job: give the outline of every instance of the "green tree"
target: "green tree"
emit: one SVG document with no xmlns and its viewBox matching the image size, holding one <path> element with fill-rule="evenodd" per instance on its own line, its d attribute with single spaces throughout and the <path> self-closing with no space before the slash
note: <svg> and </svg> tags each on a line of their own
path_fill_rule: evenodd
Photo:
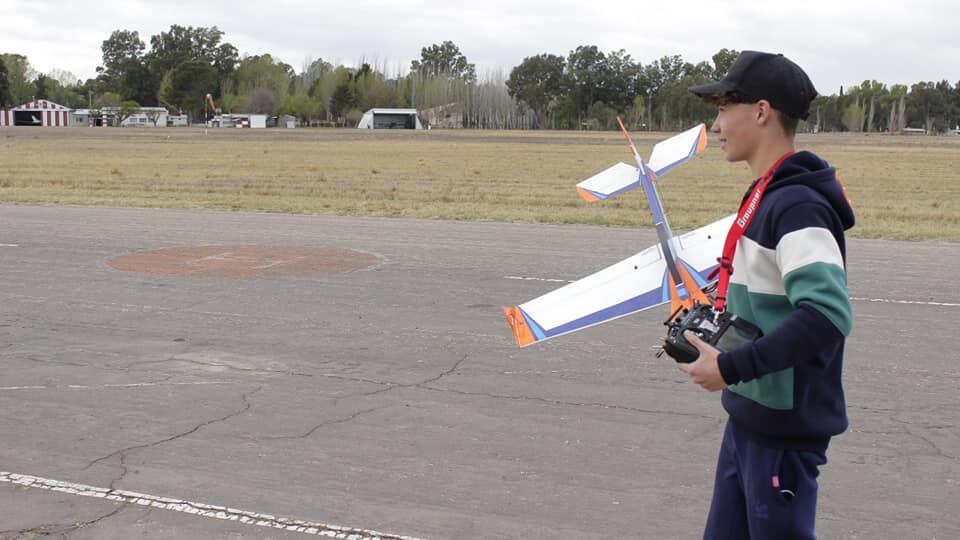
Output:
<svg viewBox="0 0 960 540">
<path fill-rule="evenodd" d="M 44 75 L 40 73 L 34 81 L 34 86 L 35 90 L 33 96 L 36 99 L 49 99 L 48 86 L 50 86 L 49 79 Z"/>
<path fill-rule="evenodd" d="M 595 45 L 585 46 L 581 45 L 569 53 L 567 60 L 564 86 L 573 105 L 578 124 L 580 124 L 587 113 L 588 109 L 598 101 L 602 102 L 603 86 L 603 79 L 606 69 L 605 65 L 606 57 Z"/>
<path fill-rule="evenodd" d="M 633 105 L 627 113 L 626 119 L 628 128 L 632 129 L 645 128 L 646 112 L 647 111 L 646 104 L 643 97 L 638 95 L 634 99 Z"/>
<path fill-rule="evenodd" d="M 585 114 L 585 122 L 587 129 L 596 130 L 603 130 L 618 129 L 616 119 L 618 111 L 607 105 L 601 101 L 598 101 L 588 108 Z"/>
<path fill-rule="evenodd" d="M 400 105 L 399 85 L 397 81 L 388 82 L 382 73 L 373 69 L 369 64 L 363 63 L 360 69 L 352 77 L 351 87 L 356 101 L 356 107 L 363 111 L 378 107 L 396 107 Z"/>
<path fill-rule="evenodd" d="M 304 88 L 308 90 L 308 93 L 311 93 L 317 81 L 324 75 L 332 71 L 334 66 L 320 58 L 309 63 L 302 75 Z"/>
<path fill-rule="evenodd" d="M 475 82 L 476 76 L 474 64 L 468 62 L 467 58 L 462 54 L 457 46 L 451 41 L 445 41 L 439 45 L 435 44 L 421 49 L 421 59 L 412 61 L 410 70 L 425 78 L 437 77 L 458 79 L 470 82 Z"/>
<path fill-rule="evenodd" d="M 166 73 L 160 86 L 160 101 L 188 114 L 193 118 L 200 118 L 205 96 L 210 88 L 216 85 L 217 72 L 211 64 L 202 60 L 185 60 L 175 66 Z"/>
<path fill-rule="evenodd" d="M 564 71 L 566 60 L 562 57 L 546 53 L 539 55 L 525 58 L 518 66 L 512 69 L 506 84 L 510 96 L 524 103 L 533 110 L 536 115 L 538 128 L 542 129 L 546 127 L 546 114 L 551 104 L 563 93 Z"/>
<path fill-rule="evenodd" d="M 647 104 L 648 123 L 649 129 L 669 129 L 669 125 L 676 123 L 671 121 L 670 95 L 676 97 L 678 93 L 677 87 L 680 79 L 684 77 L 686 67 L 690 65 L 685 63 L 680 55 L 664 56 L 645 67 L 638 79 L 638 94 L 644 97 Z"/>
<path fill-rule="evenodd" d="M 130 63 L 138 63 L 142 61 L 145 44 L 140 38 L 138 31 L 116 30 L 111 33 L 109 38 L 103 41 L 101 45 L 102 57 L 102 65 L 97 68 L 97 72 L 101 74 L 105 80 L 120 82 Z"/>
<path fill-rule="evenodd" d="M 138 112 L 141 108 L 140 104 L 132 100 L 125 100 L 120 103 L 118 110 L 116 121 L 118 126 L 122 125 L 123 121 L 127 119 Z"/>
<path fill-rule="evenodd" d="M 151 105 L 156 105 L 156 84 L 160 77 L 152 77 L 146 66 L 143 53 L 145 46 L 137 31 L 115 30 L 108 39 L 102 42 L 101 47 L 103 64 L 97 68 L 98 78 L 101 82 L 104 90 L 115 92 L 127 98 Z"/>
<path fill-rule="evenodd" d="M 716 107 L 707 104 L 700 98 L 689 92 L 689 87 L 706 83 L 713 78 L 714 68 L 705 61 L 694 65 L 688 63 L 684 65 L 682 76 L 675 81 L 667 82 L 660 91 L 660 96 L 662 108 L 661 129 L 670 130 L 683 130 L 701 122 L 709 124 L 716 117 Z"/>
<path fill-rule="evenodd" d="M 54 69 L 49 73 L 44 75 L 44 89 L 47 99 L 56 103 L 72 108 L 87 108 L 89 101 L 89 97 L 86 92 L 85 86 L 79 83 L 75 75 L 67 71 L 58 69 Z M 36 79 L 39 81 L 40 77 Z"/>
<path fill-rule="evenodd" d="M 914 125 L 921 123 L 928 134 L 946 130 L 950 124 L 951 108 L 949 91 L 950 87 L 949 83 L 945 80 L 938 83 L 926 81 L 912 85 L 906 99 L 909 122 Z"/>
<path fill-rule="evenodd" d="M 161 111 L 153 109 L 154 110 L 149 110 L 144 112 L 148 119 L 152 122 L 154 126 L 158 126 L 161 115 Z"/>
<path fill-rule="evenodd" d="M 34 83 L 36 77 L 36 73 L 30 65 L 26 56 L 18 54 L 2 54 L 0 57 L 3 61 L 7 70 L 7 77 L 10 96 L 13 105 L 17 105 L 28 102 L 32 100 L 36 89 Z"/>
<path fill-rule="evenodd" d="M 960 81 L 958 81 L 954 87 L 952 91 L 953 115 L 952 122 L 952 126 L 947 126 L 956 129 L 960 129 Z"/>
<path fill-rule="evenodd" d="M 10 91 L 10 87 L 7 68 L 2 56 L 0 56 L 0 108 L 7 108 L 14 105 Z"/>
<path fill-rule="evenodd" d="M 312 99 L 307 94 L 296 94 L 288 96 L 280 109 L 280 113 L 294 116 L 300 120 L 303 124 L 309 123 L 310 121 L 319 117 L 321 112 L 321 109 L 318 102 Z"/>
<path fill-rule="evenodd" d="M 845 130 L 842 120 L 843 112 L 843 105 L 842 100 L 839 96 L 833 95 L 831 96 L 817 96 L 811 105 L 811 113 L 815 126 L 815 131 L 841 131 Z"/>
<path fill-rule="evenodd" d="M 711 78 L 718 79 L 722 78 L 727 73 L 734 62 L 739 55 L 739 51 L 732 49 L 723 48 L 713 55 L 712 59 L 714 68 Z"/>
<path fill-rule="evenodd" d="M 209 87 L 204 93 L 211 93 L 217 100 L 223 95 L 223 86 L 232 74 L 239 60 L 237 49 L 231 44 L 222 41 L 224 33 L 216 27 L 184 27 L 173 24 L 168 31 L 152 36 L 150 40 L 151 50 L 143 57 L 150 77 L 159 83 L 164 79 L 170 70 L 187 61 L 195 61 L 205 63 L 213 69 L 214 77 L 210 80 L 203 80 Z"/>
<path fill-rule="evenodd" d="M 268 88 L 260 87 L 255 89 L 246 96 L 244 111 L 248 113 L 273 115 L 278 106 L 277 97 L 275 93 Z"/>
<path fill-rule="evenodd" d="M 118 94 L 114 92 L 104 92 L 95 99 L 94 103 L 97 107 L 104 108 L 118 108 L 123 98 Z"/>
<path fill-rule="evenodd" d="M 273 114 L 278 106 L 285 101 L 290 92 L 291 82 L 294 77 L 293 68 L 285 63 L 277 62 L 268 54 L 244 57 L 241 61 L 225 86 L 225 99 L 229 96 L 241 96 L 245 104 L 244 111 L 249 112 Z"/>
<path fill-rule="evenodd" d="M 146 106 L 158 106 L 158 88 L 165 72 L 152 69 L 149 53 L 144 53 L 145 44 L 136 31 L 116 30 L 101 43 L 102 65 L 97 67 L 98 75 L 94 82 L 95 88 L 92 89 L 94 94 L 106 91 L 115 92 L 126 98 L 135 100 Z"/>
<path fill-rule="evenodd" d="M 339 121 L 350 109 L 355 108 L 357 104 L 354 96 L 349 84 L 341 84 L 335 88 L 330 100 L 329 110 L 334 119 Z"/>
<path fill-rule="evenodd" d="M 862 132 L 867 113 L 864 106 L 861 102 L 861 96 L 855 96 L 854 102 L 849 104 L 843 111 L 842 122 L 846 130 L 853 132 Z"/>
</svg>

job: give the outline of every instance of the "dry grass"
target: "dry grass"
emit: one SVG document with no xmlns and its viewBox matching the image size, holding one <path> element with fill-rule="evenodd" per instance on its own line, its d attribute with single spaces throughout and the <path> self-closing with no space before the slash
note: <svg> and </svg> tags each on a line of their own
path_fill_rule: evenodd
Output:
<svg viewBox="0 0 960 540">
<path fill-rule="evenodd" d="M 355 130 L 210 130 L 206 135 L 203 129 L 58 129 L 0 128 L 0 198 L 1 202 L 157 207 L 206 208 L 304 213 L 337 213 L 453 219 L 647 226 L 650 222 L 642 194 L 636 193 L 590 205 L 576 197 L 574 183 L 618 161 L 631 162 L 629 150 L 618 133 L 445 131 L 403 132 L 374 132 Z M 799 146 L 813 150 L 839 168 L 859 216 L 851 235 L 863 237 L 960 241 L 960 137 L 847 136 L 826 134 L 800 137 Z M 733 210 L 750 179 L 745 164 L 726 164 L 717 148 L 708 148 L 702 157 L 666 176 L 660 189 L 673 227 L 681 230 L 704 224 Z M 664 134 L 637 134 L 638 146 L 644 156 Z"/>
</svg>

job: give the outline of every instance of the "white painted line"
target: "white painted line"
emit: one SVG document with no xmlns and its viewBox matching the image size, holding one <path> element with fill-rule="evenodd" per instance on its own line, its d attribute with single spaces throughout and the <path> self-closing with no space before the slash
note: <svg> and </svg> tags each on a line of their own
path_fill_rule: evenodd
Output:
<svg viewBox="0 0 960 540">
<path fill-rule="evenodd" d="M 0 247 L 19 247 L 19 245 L 17 244 L 0 244 Z"/>
<path fill-rule="evenodd" d="M 898 300 L 875 298 L 866 298 L 852 297 L 850 300 L 880 303 L 905 304 L 920 305 L 954 307 L 960 307 L 960 303 L 952 303 L 928 301 Z"/>
<path fill-rule="evenodd" d="M 36 488 L 69 494 L 103 499 L 128 504 L 133 504 L 229 521 L 234 521 L 249 525 L 283 530 L 325 537 L 349 540 L 419 540 L 413 537 L 396 535 L 363 529 L 353 528 L 276 516 L 221 506 L 187 501 L 121 490 L 104 488 L 0 471 L 0 481 L 31 488 Z"/>
<path fill-rule="evenodd" d="M 960 303 L 955 303 L 928 301 L 906 300 L 900 300 L 877 298 L 873 298 L 851 297 L 851 300 L 878 303 L 902 304 L 913 305 L 939 306 L 944 307 L 960 307 Z M 574 281 L 549 278 L 528 277 L 518 276 L 504 276 L 503 279 L 560 283 L 573 283 Z"/>
<path fill-rule="evenodd" d="M 547 278 L 528 277 L 516 276 L 504 276 L 504 279 L 516 280 L 535 281 L 549 282 L 560 283 L 572 283 L 575 281 Z"/>
<path fill-rule="evenodd" d="M 0 387 L 0 391 L 11 390 L 35 390 L 58 389 L 64 388 L 69 389 L 91 389 L 114 388 L 135 388 L 165 386 L 189 386 L 212 385 L 228 385 L 237 383 L 226 381 L 203 381 L 199 382 L 173 382 L 145 383 L 135 383 L 92 385 L 78 385 L 74 384 L 64 385 L 54 385 L 12 386 Z"/>
</svg>

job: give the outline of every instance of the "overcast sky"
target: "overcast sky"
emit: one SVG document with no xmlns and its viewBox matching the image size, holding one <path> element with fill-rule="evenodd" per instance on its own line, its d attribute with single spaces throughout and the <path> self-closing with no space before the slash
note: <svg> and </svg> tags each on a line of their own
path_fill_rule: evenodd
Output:
<svg viewBox="0 0 960 540">
<path fill-rule="evenodd" d="M 603 52 L 624 49 L 636 60 L 646 64 L 665 55 L 680 55 L 688 62 L 708 61 L 721 48 L 764 50 L 783 53 L 805 68 L 821 94 L 836 94 L 840 88 L 874 78 L 888 85 L 943 80 L 960 82 L 960 3 L 955 0 L 852 0 L 761 1 L 695 0 L 591 0 L 468 0 L 427 1 L 423 0 L 271 0 L 258 2 L 131 0 L 3 0 L 0 4 L 0 52 L 26 54 L 33 68 L 42 73 L 64 69 L 83 79 L 93 77 L 101 59 L 101 43 L 115 30 L 136 30 L 149 49 L 149 38 L 174 25 L 201 27 L 217 26 L 242 55 L 268 53 L 301 71 L 307 61 L 317 58 L 352 65 L 362 58 L 393 71 L 405 72 L 422 47 L 452 39 L 482 77 L 488 69 L 503 69 L 506 74 L 527 56 L 549 53 L 565 56 L 579 45 L 597 45 Z"/>
</svg>

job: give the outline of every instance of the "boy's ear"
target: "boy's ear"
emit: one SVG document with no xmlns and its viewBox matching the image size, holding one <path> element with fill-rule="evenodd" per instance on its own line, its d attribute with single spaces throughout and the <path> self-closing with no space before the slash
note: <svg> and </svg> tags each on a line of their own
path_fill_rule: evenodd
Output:
<svg viewBox="0 0 960 540">
<path fill-rule="evenodd" d="M 755 111 L 757 116 L 756 117 L 757 123 L 761 125 L 765 125 L 772 120 L 775 113 L 770 103 L 766 100 L 760 100 L 755 103 L 756 107 Z"/>
</svg>

